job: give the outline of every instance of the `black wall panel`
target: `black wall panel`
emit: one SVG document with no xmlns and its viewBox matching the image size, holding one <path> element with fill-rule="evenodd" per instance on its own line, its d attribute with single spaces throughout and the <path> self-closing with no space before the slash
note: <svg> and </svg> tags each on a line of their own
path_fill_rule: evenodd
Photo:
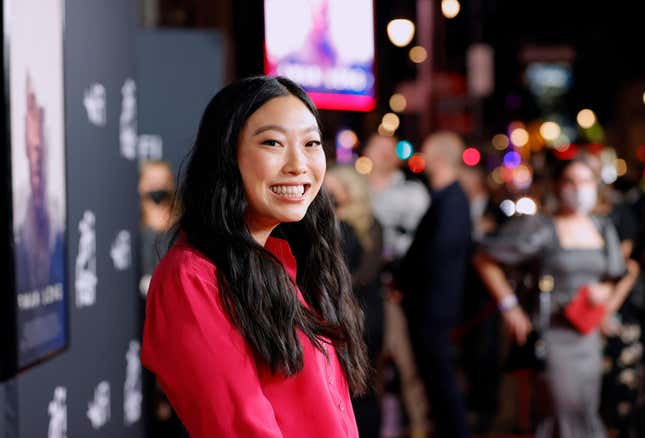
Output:
<svg viewBox="0 0 645 438">
<path fill-rule="evenodd" d="M 139 3 L 129 0 L 66 0 L 64 35 L 65 114 L 67 182 L 68 296 L 70 316 L 70 348 L 51 360 L 26 371 L 0 387 L 0 438 L 27 437 L 67 438 L 116 437 L 143 437 L 143 421 L 136 409 L 141 407 L 141 389 L 138 353 L 140 334 L 137 251 L 139 212 L 137 195 L 135 45 Z M 88 108 L 94 108 L 93 118 L 89 117 Z"/>
</svg>

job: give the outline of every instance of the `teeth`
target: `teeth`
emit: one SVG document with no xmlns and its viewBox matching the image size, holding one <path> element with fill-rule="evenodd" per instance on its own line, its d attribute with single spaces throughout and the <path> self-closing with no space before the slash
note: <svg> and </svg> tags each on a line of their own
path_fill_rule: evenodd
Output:
<svg viewBox="0 0 645 438">
<path fill-rule="evenodd" d="M 301 197 L 304 193 L 304 185 L 298 185 L 296 186 L 275 186 L 269 187 L 273 192 L 280 195 L 291 197 Z"/>
</svg>

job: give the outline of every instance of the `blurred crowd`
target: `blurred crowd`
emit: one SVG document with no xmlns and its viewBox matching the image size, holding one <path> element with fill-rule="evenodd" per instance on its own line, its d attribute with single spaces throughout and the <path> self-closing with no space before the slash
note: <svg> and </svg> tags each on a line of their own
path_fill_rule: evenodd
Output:
<svg viewBox="0 0 645 438">
<path fill-rule="evenodd" d="M 584 148 L 565 158 L 545 152 L 542 172 L 535 171 L 532 185 L 522 194 L 536 204 L 534 209 L 507 208 L 509 193 L 503 186 L 492 187 L 489 168 L 464 165 L 464 142 L 457 134 L 443 131 L 426 138 L 419 149 L 426 163 L 423 174 L 410 173 L 396 153 L 397 138 L 374 134 L 361 145 L 361 152 L 373 165 L 369 172 L 360 173 L 351 165 L 329 164 L 324 186 L 335 204 L 344 246 L 344 256 L 352 275 L 353 286 L 365 312 L 365 337 L 373 370 L 373 390 L 353 402 L 360 433 L 363 437 L 458 437 L 531 432 L 540 437 L 645 437 L 645 409 L 642 346 L 645 315 L 645 283 L 640 273 L 645 257 L 645 195 L 637 183 L 603 184 L 598 154 Z M 142 237 L 145 273 L 150 274 L 168 244 L 161 244 L 169 218 L 174 191 L 173 174 L 165 162 L 149 162 L 141 168 Z M 166 399 L 149 375 L 150 404 L 148 417 L 155 437 L 185 436 Z M 141 290 L 143 297 L 148 286 L 143 276 Z"/>
</svg>

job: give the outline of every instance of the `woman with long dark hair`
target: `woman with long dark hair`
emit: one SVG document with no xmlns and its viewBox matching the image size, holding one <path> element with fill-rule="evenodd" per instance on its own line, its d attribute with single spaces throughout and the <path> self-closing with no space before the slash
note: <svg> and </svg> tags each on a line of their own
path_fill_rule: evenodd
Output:
<svg viewBox="0 0 645 438">
<path fill-rule="evenodd" d="M 597 200 L 598 178 L 587 158 L 580 156 L 574 159 L 556 162 L 553 174 L 557 207 L 554 213 L 515 218 L 501 228 L 498 235 L 484 239 L 481 252 L 476 256 L 475 263 L 484 281 L 497 301 L 506 327 L 516 342 L 521 345 L 529 342 L 537 363 L 541 363 L 543 368 L 538 376 L 539 422 L 535 437 L 604 438 L 606 433 L 599 414 L 602 367 L 602 342 L 600 330 L 603 315 L 610 315 L 618 309 L 632 280 L 626 276 L 625 261 L 615 229 L 608 218 L 591 214 Z M 531 270 L 534 279 L 536 304 L 531 315 L 519 303 L 513 289 L 500 265 L 517 266 Z"/>
<path fill-rule="evenodd" d="M 141 362 L 155 374 L 191 437 L 235 436 L 246 437 L 353 437 L 358 436 L 349 393 L 361 393 L 367 385 L 367 358 L 362 336 L 363 315 L 352 294 L 351 280 L 341 254 L 338 226 L 329 197 L 320 189 L 326 171 L 317 110 L 302 89 L 286 78 L 254 77 L 238 81 L 221 90 L 206 107 L 179 193 L 178 239 L 160 263 L 153 276 L 149 290 Z"/>
</svg>

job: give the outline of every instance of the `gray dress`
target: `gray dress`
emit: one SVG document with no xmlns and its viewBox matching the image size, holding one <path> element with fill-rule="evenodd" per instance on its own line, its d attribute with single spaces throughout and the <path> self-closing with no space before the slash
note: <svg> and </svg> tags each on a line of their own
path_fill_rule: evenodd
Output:
<svg viewBox="0 0 645 438">
<path fill-rule="evenodd" d="M 536 438 L 558 437 L 563 438 L 604 438 L 606 434 L 598 413 L 600 398 L 602 366 L 602 350 L 600 333 L 596 330 L 586 335 L 581 334 L 569 324 L 563 314 L 563 310 L 582 285 L 621 278 L 625 271 L 625 265 L 616 231 L 608 219 L 601 217 L 592 218 L 604 239 L 605 247 L 601 249 L 567 249 L 560 246 L 552 217 L 537 215 L 518 217 L 504 226 L 496 236 L 486 239 L 482 245 L 484 252 L 502 264 L 513 266 L 525 266 L 532 271 L 536 280 L 534 298 L 540 303 L 535 306 L 532 315 L 535 327 L 540 327 L 545 348 L 545 368 L 538 378 L 538 398 L 541 402 L 539 409 L 540 419 L 536 433 Z"/>
</svg>

